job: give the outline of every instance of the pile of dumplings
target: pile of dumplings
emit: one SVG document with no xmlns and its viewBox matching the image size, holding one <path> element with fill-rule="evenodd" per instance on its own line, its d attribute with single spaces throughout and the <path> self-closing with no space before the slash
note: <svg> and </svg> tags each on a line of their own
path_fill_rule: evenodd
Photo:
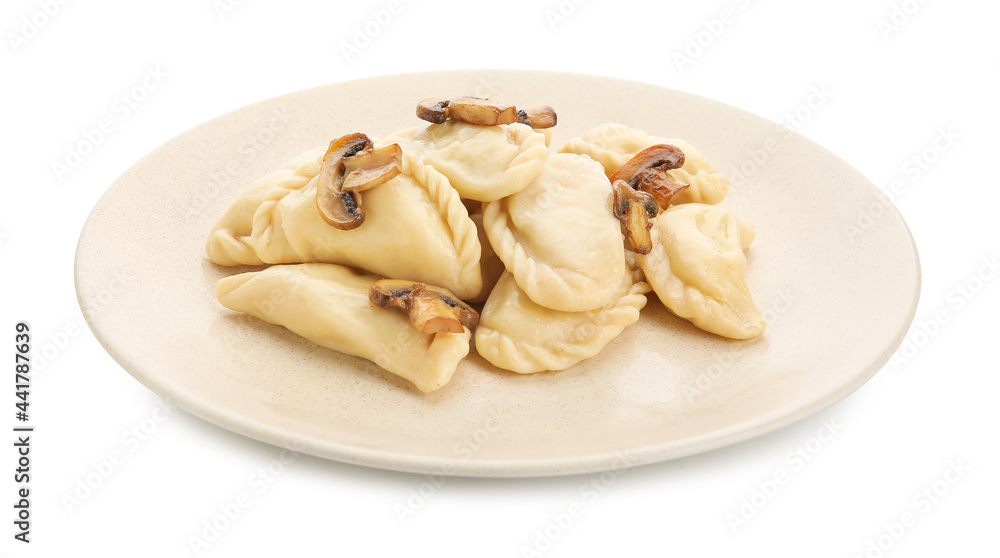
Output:
<svg viewBox="0 0 1000 558">
<path fill-rule="evenodd" d="M 569 141 L 556 152 L 550 150 L 550 131 L 523 119 L 507 123 L 485 124 L 452 119 L 425 123 L 373 141 L 376 148 L 397 144 L 401 149 L 398 174 L 359 195 L 365 222 L 347 231 L 330 225 L 317 210 L 317 194 L 326 147 L 309 150 L 262 178 L 229 207 L 207 237 L 207 257 L 218 266 L 268 266 L 261 270 L 229 276 L 218 281 L 216 297 L 223 306 L 282 326 L 322 346 L 370 360 L 428 393 L 448 383 L 474 340 L 475 351 L 498 368 L 523 374 L 562 370 L 595 355 L 628 326 L 636 322 L 651 290 L 672 312 L 711 333 L 739 340 L 759 336 L 767 327 L 747 287 L 745 250 L 754 238 L 754 227 L 718 205 L 728 193 L 729 181 L 684 140 L 657 137 L 617 124 L 605 124 Z M 667 171 L 675 182 L 688 185 L 650 223 L 651 248 L 644 254 L 632 251 L 613 209 L 613 188 L 609 177 L 643 150 L 663 143 L 683 150 L 683 166 Z M 376 306 L 370 297 L 374 285 L 385 278 L 429 286 L 480 309 L 477 326 L 424 334 L 403 310 Z"/>
</svg>

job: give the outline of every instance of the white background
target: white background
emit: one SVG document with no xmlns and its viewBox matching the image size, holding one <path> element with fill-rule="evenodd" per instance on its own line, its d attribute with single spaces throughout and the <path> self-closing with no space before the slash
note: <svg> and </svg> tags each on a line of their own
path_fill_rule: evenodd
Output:
<svg viewBox="0 0 1000 558">
<path fill-rule="evenodd" d="M 986 262 L 998 257 L 996 166 L 1000 61 L 996 3 L 983 1 L 847 0 L 820 3 L 785 0 L 642 3 L 616 0 L 469 3 L 401 0 L 396 14 L 376 29 L 374 12 L 388 10 L 389 0 L 266 2 L 262 0 L 190 0 L 158 3 L 7 0 L 2 9 L 2 196 L 0 200 L 1 330 L 13 342 L 15 322 L 31 322 L 36 352 L 47 348 L 52 358 L 36 367 L 32 389 L 32 525 L 30 546 L 14 540 L 13 436 L 0 456 L 0 554 L 16 556 L 194 556 L 189 538 L 204 536 L 206 521 L 227 524 L 200 556 L 318 555 L 526 556 L 652 555 L 705 556 L 970 556 L 994 549 L 1000 491 L 996 357 L 1000 290 Z M 436 487 L 424 476 L 368 469 L 302 456 L 283 466 L 280 449 L 229 433 L 181 411 L 158 412 L 159 398 L 135 381 L 105 353 L 86 327 L 76 303 L 72 271 L 76 239 L 91 208 L 118 176 L 147 152 L 194 125 L 246 104 L 307 87 L 371 76 L 453 68 L 520 68 L 568 71 L 631 79 L 686 90 L 786 123 L 851 163 L 891 196 L 913 232 L 923 267 L 922 296 L 913 328 L 896 358 L 855 394 L 810 418 L 754 440 L 697 456 L 608 474 L 534 479 L 449 479 Z M 114 127 L 69 173 L 53 169 L 105 117 Z M 119 98 L 140 86 L 150 70 L 162 73 L 128 110 Z M 231 522 L 217 518 L 243 491 L 250 501 Z M 12 377 L 0 391 L 10 413 L 0 424 L 15 423 Z M 359 52 L 346 55 L 343 45 L 357 42 Z M 367 23 L 376 36 L 357 37 Z M 401 521 L 400 506 L 417 508 Z M 565 519 L 574 504 L 582 515 Z"/>
</svg>

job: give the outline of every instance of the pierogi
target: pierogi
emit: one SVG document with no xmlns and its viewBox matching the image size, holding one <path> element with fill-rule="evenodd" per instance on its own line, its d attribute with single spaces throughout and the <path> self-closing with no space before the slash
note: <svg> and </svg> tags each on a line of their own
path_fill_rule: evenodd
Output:
<svg viewBox="0 0 1000 558">
<path fill-rule="evenodd" d="M 209 235 L 205 248 L 211 261 L 222 266 L 271 265 L 264 270 L 225 277 L 216 284 L 220 304 L 284 327 L 324 347 L 365 358 L 428 392 L 445 386 L 474 341 L 475 350 L 497 368 L 524 374 L 563 370 L 596 355 L 639 318 L 651 290 L 674 313 L 706 331 L 734 339 L 750 339 L 763 333 L 767 325 L 753 301 L 745 275 L 748 266 L 744 252 L 754 239 L 754 227 L 718 205 L 729 192 L 729 182 L 700 152 L 683 140 L 661 138 L 617 124 L 603 124 L 549 154 L 555 112 L 545 106 L 544 125 L 521 110 L 515 115 L 513 105 L 491 106 L 489 100 L 463 97 L 452 100 L 428 98 L 418 106 L 417 115 L 431 123 L 401 130 L 375 142 L 360 132 L 344 136 L 328 149 L 309 150 L 259 180 L 229 207 Z M 361 216 L 348 228 L 324 213 L 318 200 L 333 199 Z M 672 197 L 659 203 L 649 195 L 652 176 L 681 183 Z M 370 185 L 352 174 L 391 149 L 391 162 L 379 160 Z M 648 164 L 612 185 L 608 178 L 629 162 L 619 175 Z M 446 313 L 462 309 L 461 323 L 443 321 Z M 641 246 L 625 240 L 637 230 L 645 234 Z M 672 154 L 671 167 L 660 166 L 667 150 Z M 484 303 L 480 316 L 467 303 Z"/>
<path fill-rule="evenodd" d="M 484 224 L 490 243 L 520 288 L 537 304 L 564 312 L 580 312 L 602 307 L 618 297 L 620 278 L 627 268 L 620 226 L 610 210 L 611 186 L 600 165 L 586 157 L 573 154 L 554 154 L 548 158 L 541 172 L 526 188 L 501 200 L 484 204 Z"/>
<path fill-rule="evenodd" d="M 459 196 L 445 177 L 412 153 L 402 152 L 402 173 L 384 184 L 363 193 L 363 204 L 367 217 L 363 225 L 353 230 L 342 230 L 332 227 L 320 217 L 316 200 L 317 180 L 324 150 L 316 149 L 299 156 L 281 170 L 266 176 L 230 208 L 211 232 L 206 247 L 210 260 L 221 265 L 305 263 L 318 262 L 350 265 L 382 276 L 412 279 L 447 288 L 462 298 L 477 296 L 482 290 L 480 259 L 482 249 L 476 228 Z"/>
<path fill-rule="evenodd" d="M 671 202 L 676 204 L 691 203 L 719 204 L 729 192 L 729 179 L 717 170 L 697 149 L 682 139 L 670 139 L 648 135 L 642 131 L 618 124 L 606 123 L 595 128 L 580 137 L 570 139 L 560 150 L 560 153 L 576 153 L 586 155 L 601 163 L 609 177 L 620 167 L 644 149 L 660 144 L 674 145 L 684 153 L 685 161 L 683 167 L 667 171 L 676 181 L 690 185 L 687 189 L 678 193 Z"/>
<path fill-rule="evenodd" d="M 482 209 L 480 206 L 476 212 L 470 212 L 470 217 L 476 225 L 482 251 L 480 261 L 483 285 L 480 293 L 468 299 L 467 302 L 476 303 L 485 302 L 499 279 L 505 270 L 505 265 L 493 249 L 485 232 Z"/>
<path fill-rule="evenodd" d="M 259 272 L 249 272 L 222 278 L 217 285 L 217 299 L 224 307 L 252 315 L 270 323 L 283 326 L 321 346 L 370 360 L 387 370 L 408 380 L 423 392 L 435 391 L 447 383 L 454 373 L 459 362 L 469 351 L 471 332 L 425 334 L 414 327 L 402 312 L 373 307 L 369 302 L 369 289 L 380 277 L 347 267 L 334 264 L 298 264 L 294 265 L 273 265 Z"/>
<path fill-rule="evenodd" d="M 490 126 L 481 126 L 450 120 L 440 124 L 428 124 L 398 131 L 382 139 L 379 145 L 395 143 L 421 157 L 424 162 L 446 176 L 462 197 L 479 201 L 492 201 L 520 191 L 538 175 L 549 154 L 546 142 L 547 136 L 526 125 L 518 123 Z"/>
<path fill-rule="evenodd" d="M 510 272 L 505 272 L 493 290 L 484 308 L 475 335 L 476 351 L 487 360 L 499 368 L 525 374 L 551 370 L 563 370 L 585 359 L 596 355 L 628 326 L 636 322 L 646 302 L 645 293 L 650 291 L 649 285 L 643 282 L 633 283 L 633 273 L 629 271 L 620 276 L 620 289 L 617 299 L 603 307 L 579 312 L 563 312 L 542 306 L 531 300 L 517 284 Z"/>
<path fill-rule="evenodd" d="M 232 203 L 210 232 L 206 245 L 206 251 L 210 260 L 214 263 L 225 266 L 248 265 L 261 265 L 265 263 L 258 255 L 254 247 L 253 235 L 254 216 L 270 192 L 278 187 L 288 191 L 296 190 L 305 186 L 318 175 L 322 158 L 325 150 L 321 147 L 307 151 L 289 160 L 279 169 L 269 173 L 256 181 L 242 196 Z"/>
<path fill-rule="evenodd" d="M 747 262 L 743 251 L 753 239 L 755 229 L 748 223 L 742 222 L 729 210 L 706 204 L 687 204 L 671 207 L 657 217 L 652 231 L 653 249 L 648 255 L 636 254 L 636 260 L 659 298 L 668 309 L 704 330 L 734 339 L 750 339 L 763 333 L 767 324 L 756 307 L 745 278 Z"/>
</svg>

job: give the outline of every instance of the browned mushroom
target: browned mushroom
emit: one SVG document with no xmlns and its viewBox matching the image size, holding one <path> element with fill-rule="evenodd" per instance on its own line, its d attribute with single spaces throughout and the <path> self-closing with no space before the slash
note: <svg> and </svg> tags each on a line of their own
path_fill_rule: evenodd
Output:
<svg viewBox="0 0 1000 558">
<path fill-rule="evenodd" d="M 375 150 L 363 151 L 351 157 L 343 158 L 344 172 L 344 177 L 341 189 L 346 192 L 358 193 L 375 187 L 393 178 L 402 172 L 402 151 L 399 145 L 395 143 Z"/>
<path fill-rule="evenodd" d="M 364 133 L 354 133 L 342 137 L 331 142 L 322 162 L 317 184 L 317 207 L 322 218 L 330 225 L 342 230 L 357 228 L 364 222 L 364 215 L 360 207 L 360 198 L 356 193 L 342 191 L 344 172 L 343 159 L 372 148 L 372 141 Z"/>
<path fill-rule="evenodd" d="M 433 123 L 440 124 L 444 122 L 448 119 L 448 112 L 447 110 L 450 100 L 441 98 L 428 98 L 420 102 L 417 107 L 416 112 L 418 118 Z"/>
<path fill-rule="evenodd" d="M 317 207 L 322 218 L 329 224 L 337 229 L 348 230 L 359 227 L 364 221 L 364 214 L 361 208 L 360 192 L 386 182 L 401 172 L 401 150 L 397 143 L 374 151 L 372 139 L 362 133 L 353 133 L 332 141 L 323 159 L 317 181 Z"/>
<path fill-rule="evenodd" d="M 461 97 L 451 100 L 447 108 L 448 116 L 453 119 L 472 124 L 488 126 L 517 122 L 517 112 L 514 106 L 485 99 L 473 97 Z"/>
<path fill-rule="evenodd" d="M 541 129 L 553 127 L 557 124 L 557 116 L 554 110 L 549 106 L 545 105 L 540 107 L 518 111 L 518 121 L 528 125 L 535 129 Z"/>
<path fill-rule="evenodd" d="M 633 188 L 642 190 L 652 195 L 661 211 L 668 207 L 673 196 L 690 186 L 675 181 L 666 171 L 684 166 L 684 153 L 677 147 L 666 144 L 658 144 L 650 147 L 640 152 L 614 172 L 610 178 L 612 183 L 618 180 L 623 180 Z"/>
<path fill-rule="evenodd" d="M 690 186 L 675 181 L 666 171 L 681 167 L 684 162 L 684 153 L 677 147 L 665 143 L 646 148 L 616 170 L 610 177 L 614 194 L 612 205 L 613 214 L 619 219 L 632 250 L 641 254 L 647 254 L 652 248 L 649 232 L 652 225 L 649 220 L 668 207 L 674 196 Z"/>
<path fill-rule="evenodd" d="M 477 97 L 461 97 L 453 99 L 433 98 L 426 98 L 417 105 L 416 115 L 423 120 L 438 124 L 450 119 L 476 125 L 488 126 L 518 122 L 530 125 L 534 128 L 547 128 L 556 125 L 556 112 L 550 107 L 544 106 L 526 110 L 518 111 L 515 106 Z"/>
<path fill-rule="evenodd" d="M 412 324 L 425 334 L 446 333 L 461 333 L 465 327 L 472 329 L 478 322 L 479 316 L 477 312 L 459 299 L 449 291 L 441 287 L 429 286 L 424 283 L 387 279 L 374 282 L 369 289 L 369 299 L 373 304 L 382 308 L 396 307 L 406 312 Z"/>
<path fill-rule="evenodd" d="M 649 231 L 653 225 L 650 219 L 656 217 L 659 211 L 654 197 L 646 191 L 634 189 L 623 180 L 618 179 L 612 183 L 614 195 L 612 208 L 614 216 L 621 222 L 627 239 L 633 251 L 642 254 L 647 254 L 651 251 L 652 243 Z"/>
</svg>

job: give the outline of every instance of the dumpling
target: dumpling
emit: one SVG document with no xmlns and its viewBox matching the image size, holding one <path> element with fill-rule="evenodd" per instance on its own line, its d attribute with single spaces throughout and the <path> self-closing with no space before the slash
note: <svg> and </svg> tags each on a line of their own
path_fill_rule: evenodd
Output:
<svg viewBox="0 0 1000 558">
<path fill-rule="evenodd" d="M 459 362 L 469 353 L 471 333 L 468 329 L 461 333 L 424 334 L 411 324 L 406 314 L 397 310 L 377 308 L 369 304 L 368 289 L 379 277 L 343 266 L 332 264 L 273 265 L 261 271 L 239 274 L 221 279 L 217 285 L 217 299 L 224 307 L 252 315 L 271 323 L 280 325 L 324 347 L 370 360 L 389 371 L 410 381 L 424 393 L 439 389 L 451 379 Z"/>
<path fill-rule="evenodd" d="M 645 293 L 649 291 L 649 284 L 632 282 L 632 273 L 619 276 L 620 290 L 616 299 L 605 307 L 581 312 L 563 312 L 550 309 L 536 304 L 518 286 L 510 273 L 505 273 L 496 285 L 483 310 L 475 336 L 476 351 L 497 367 L 524 374 L 534 373 L 548 370 L 562 370 L 596 354 L 627 327 L 637 321 L 641 310 L 646 304 Z"/>
<path fill-rule="evenodd" d="M 644 132 L 618 124 L 606 123 L 588 132 L 581 138 L 572 138 L 560 149 L 560 153 L 576 153 L 590 156 L 601 164 L 609 177 L 622 165 L 644 149 L 659 144 L 668 144 L 676 146 L 685 153 L 685 164 L 680 168 L 667 171 L 675 180 L 691 185 L 671 199 L 673 204 L 694 203 L 717 204 L 725 198 L 729 190 L 729 181 L 722 173 L 718 172 L 700 152 L 684 140 L 663 138 L 649 135 Z"/>
<path fill-rule="evenodd" d="M 322 262 L 349 265 L 388 277 L 401 277 L 447 288 L 461 298 L 476 296 L 482 289 L 480 262 L 481 248 L 476 227 L 457 193 L 445 177 L 411 153 L 403 152 L 401 174 L 381 185 L 361 194 L 366 220 L 359 228 L 342 231 L 329 225 L 320 216 L 316 202 L 317 177 L 325 150 L 317 149 L 302 155 L 280 171 L 268 175 L 230 208 L 209 235 L 205 248 L 212 262 L 222 265 Z M 246 216 L 255 208 L 249 226 Z"/>
<path fill-rule="evenodd" d="M 281 168 L 258 179 L 241 197 L 231 204 L 212 230 L 206 243 L 206 250 L 210 260 L 217 264 L 226 266 L 245 265 L 260 265 L 264 263 L 257 254 L 249 239 L 252 234 L 255 214 L 267 196 L 275 187 L 279 186 L 287 190 L 294 190 L 304 187 L 319 173 L 321 161 L 326 150 L 321 147 L 304 152 L 286 163 Z"/>
<path fill-rule="evenodd" d="M 604 306 L 619 296 L 620 279 L 627 269 L 620 224 L 611 211 L 611 186 L 600 165 L 589 158 L 573 154 L 555 154 L 548 158 L 540 174 L 524 190 L 500 200 L 484 204 L 484 225 L 491 244 L 520 288 L 536 303 L 549 308 L 569 312 L 585 311 Z"/>
<path fill-rule="evenodd" d="M 483 281 L 482 289 L 479 295 L 467 299 L 466 302 L 474 303 L 485 302 L 505 269 L 504 263 L 499 258 L 493 249 L 485 233 L 483 222 L 483 215 L 481 206 L 478 211 L 470 213 L 470 217 L 476 225 L 482 250 L 480 261 Z"/>
<path fill-rule="evenodd" d="M 446 176 L 462 197 L 482 201 L 493 201 L 521 190 L 538 175 L 549 153 L 546 143 L 546 136 L 523 124 L 517 123 L 493 126 L 481 126 L 450 120 L 440 124 L 428 124 L 395 132 L 377 144 L 382 145 L 397 143 L 404 149 L 416 153 L 427 163 Z"/>
<path fill-rule="evenodd" d="M 536 131 L 543 134 L 545 139 L 545 143 L 546 147 L 551 147 L 551 143 L 554 131 L 552 127 L 548 128 L 536 129 Z"/>
<path fill-rule="evenodd" d="M 741 221 L 731 212 L 720 207 L 704 204 L 687 204 L 670 207 L 657 217 L 651 233 L 654 246 L 648 255 L 636 254 L 636 260 L 657 295 L 667 308 L 704 330 L 734 339 L 750 339 L 763 333 L 767 325 L 754 303 L 745 278 L 747 263 L 743 250 L 753 238 L 753 226 Z"/>
</svg>

